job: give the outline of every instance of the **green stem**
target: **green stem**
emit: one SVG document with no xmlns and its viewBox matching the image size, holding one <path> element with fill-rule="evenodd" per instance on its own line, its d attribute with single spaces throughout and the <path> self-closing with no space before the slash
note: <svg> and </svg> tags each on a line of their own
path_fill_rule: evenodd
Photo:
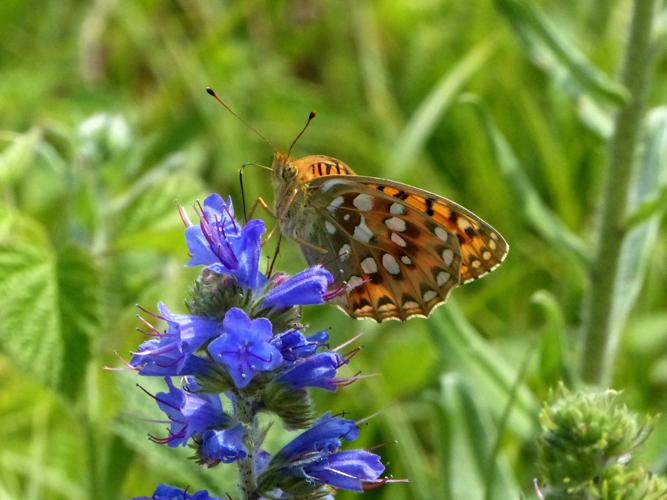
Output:
<svg viewBox="0 0 667 500">
<path fill-rule="evenodd" d="M 608 385 L 612 365 L 619 340 L 612 333 L 612 310 L 621 249 L 626 232 L 624 222 L 626 217 L 627 201 L 638 137 L 642 121 L 652 59 L 650 55 L 650 42 L 655 0 L 634 0 L 631 27 L 622 73 L 622 82 L 631 95 L 629 101 L 620 108 L 615 119 L 614 132 L 609 144 L 605 183 L 601 201 L 601 218 L 597 236 L 597 246 L 591 269 L 591 281 L 589 295 L 583 309 L 584 325 L 584 342 L 581 375 L 585 382 L 601 385 Z"/>
<path fill-rule="evenodd" d="M 248 452 L 247 459 L 237 461 L 239 473 L 240 486 L 242 497 L 246 500 L 254 500 L 257 498 L 256 491 L 257 488 L 254 467 L 254 455 L 255 453 L 254 436 L 250 435 L 246 441 Z M 254 416 L 252 408 L 252 399 L 243 397 L 243 395 L 237 394 L 236 413 L 238 420 L 254 429 Z"/>
</svg>

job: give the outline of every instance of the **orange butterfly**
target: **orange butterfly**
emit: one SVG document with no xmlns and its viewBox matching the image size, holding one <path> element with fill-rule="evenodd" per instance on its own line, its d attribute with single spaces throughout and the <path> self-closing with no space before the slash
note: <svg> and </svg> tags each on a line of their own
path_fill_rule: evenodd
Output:
<svg viewBox="0 0 667 500">
<path fill-rule="evenodd" d="M 275 212 L 282 234 L 298 242 L 309 265 L 321 264 L 331 272 L 337 285 L 349 287 L 349 291 L 335 299 L 347 314 L 355 318 L 371 318 L 379 322 L 388 319 L 406 320 L 416 316 L 428 316 L 435 307 L 445 302 L 453 288 L 482 277 L 499 266 L 508 253 L 508 244 L 494 228 L 463 207 L 441 196 L 407 185 L 383 179 L 356 175 L 348 165 L 331 157 L 316 154 L 293 160 L 288 154 L 275 153 L 272 164 Z M 242 122 L 266 141 L 263 135 L 240 118 L 210 88 L 206 91 Z M 316 114 L 311 113 L 307 123 L 292 143 L 289 152 Z"/>
<path fill-rule="evenodd" d="M 327 156 L 313 155 L 293 160 L 287 155 L 275 153 L 272 164 L 276 214 L 283 234 L 297 241 L 310 265 L 322 263 L 334 276 L 337 284 L 350 286 L 349 293 L 336 299 L 345 312 L 355 318 L 372 318 L 379 322 L 388 319 L 404 320 L 416 316 L 428 316 L 437 305 L 444 303 L 453 288 L 481 277 L 497 268 L 507 255 L 509 245 L 496 230 L 468 210 L 441 196 L 407 185 L 383 179 L 356 175 L 345 163 Z"/>
</svg>

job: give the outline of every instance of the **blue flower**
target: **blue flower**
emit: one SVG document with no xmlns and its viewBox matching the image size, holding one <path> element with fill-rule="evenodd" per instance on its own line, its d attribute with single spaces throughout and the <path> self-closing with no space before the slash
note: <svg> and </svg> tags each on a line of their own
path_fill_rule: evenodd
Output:
<svg viewBox="0 0 667 500">
<path fill-rule="evenodd" d="M 212 461 L 220 461 L 224 463 L 231 463 L 236 461 L 246 459 L 248 452 L 243 440 L 246 433 L 245 427 L 240 422 L 233 427 L 223 430 L 210 430 L 204 433 L 202 437 L 202 443 L 200 452 L 207 462 Z"/>
<path fill-rule="evenodd" d="M 226 313 L 223 323 L 223 334 L 208 345 L 208 351 L 214 359 L 224 365 L 237 388 L 244 388 L 251 382 L 256 372 L 276 369 L 283 361 L 280 351 L 270 343 L 272 336 L 272 326 L 270 321 L 264 318 L 260 318 L 253 320 L 242 310 L 238 308 L 232 308 Z"/>
<path fill-rule="evenodd" d="M 189 375 L 200 373 L 206 369 L 207 362 L 193 355 L 204 343 L 222 333 L 222 324 L 218 321 L 201 317 L 171 313 L 165 304 L 161 303 L 158 306 L 161 315 L 155 316 L 167 322 L 167 330 L 163 333 L 158 332 L 150 323 L 144 322 L 154 330 L 150 333 L 156 337 L 141 344 L 130 361 L 130 365 L 138 369 L 139 373 L 143 375 Z"/>
<path fill-rule="evenodd" d="M 311 387 L 319 387 L 331 391 L 335 391 L 338 386 L 336 376 L 337 369 L 348 362 L 344 358 L 334 352 L 324 352 L 315 354 L 296 363 L 275 379 L 278 383 L 286 383 L 298 388 Z M 346 379 L 341 379 L 341 381 L 347 383 Z"/>
<path fill-rule="evenodd" d="M 329 335 L 327 331 L 318 332 L 306 338 L 299 330 L 292 329 L 278 335 L 274 336 L 271 343 L 279 349 L 285 361 L 293 362 L 298 359 L 307 357 L 313 355 L 319 347 L 328 345 Z"/>
<path fill-rule="evenodd" d="M 155 398 L 160 408 L 169 418 L 171 422 L 168 438 L 153 438 L 153 441 L 163 444 L 167 444 L 171 447 L 184 446 L 193 435 L 201 433 L 211 428 L 228 426 L 231 420 L 230 416 L 223 411 L 219 396 L 211 394 L 193 394 L 175 387 L 169 377 L 164 377 L 169 389 L 168 393 L 162 392 L 157 394 Z"/>
<path fill-rule="evenodd" d="M 302 433 L 282 448 L 275 456 L 272 462 L 276 464 L 287 464 L 301 460 L 307 454 L 314 457 L 319 452 L 327 454 L 333 453 L 341 447 L 341 438 L 348 441 L 355 440 L 359 433 L 356 421 L 332 416 L 328 411 L 314 423 L 312 427 Z"/>
<path fill-rule="evenodd" d="M 151 497 L 134 497 L 133 500 L 223 500 L 219 497 L 210 496 L 207 490 L 202 490 L 191 494 L 184 490 L 165 484 L 159 484 Z"/>
<path fill-rule="evenodd" d="M 200 213 L 200 225 L 186 228 L 186 241 L 191 257 L 188 266 L 206 265 L 217 273 L 230 273 L 235 276 L 240 284 L 251 289 L 256 289 L 267 281 L 259 271 L 259 263 L 261 248 L 261 236 L 265 229 L 264 222 L 258 219 L 249 221 L 243 228 L 234 218 L 234 213 L 231 196 L 227 203 L 217 194 L 212 194 L 206 198 Z"/>
<path fill-rule="evenodd" d="M 312 486 L 327 485 L 340 489 L 360 491 L 370 484 L 377 485 L 387 481 L 379 478 L 384 469 L 379 456 L 363 450 L 339 451 L 343 439 L 349 441 L 357 438 L 359 430 L 354 421 L 332 416 L 327 412 L 314 425 L 290 442 L 277 453 L 259 480 L 260 485 L 268 491 L 276 487 L 288 489 L 295 487 L 289 478 L 302 479 Z"/>
<path fill-rule="evenodd" d="M 384 467 L 378 455 L 362 450 L 351 450 L 334 453 L 328 456 L 325 461 L 312 462 L 303 467 L 303 473 L 321 483 L 340 489 L 362 491 L 365 484 L 383 482 L 377 478 L 384 472 Z"/>
<path fill-rule="evenodd" d="M 305 270 L 281 282 L 269 291 L 263 301 L 262 306 L 266 308 L 286 308 L 298 305 L 321 304 L 326 300 L 326 294 L 329 286 L 334 280 L 332 274 L 322 267 L 318 265 Z"/>
</svg>

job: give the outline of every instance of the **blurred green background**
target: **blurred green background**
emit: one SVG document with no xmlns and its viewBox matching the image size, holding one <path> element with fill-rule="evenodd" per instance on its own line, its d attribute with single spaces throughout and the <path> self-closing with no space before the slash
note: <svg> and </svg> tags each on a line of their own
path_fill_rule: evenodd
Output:
<svg viewBox="0 0 667 500">
<path fill-rule="evenodd" d="M 175 202 L 189 207 L 212 191 L 232 195 L 240 207 L 237 169 L 245 161 L 268 164 L 273 151 L 204 93 L 208 85 L 283 151 L 314 109 L 319 115 L 296 147 L 295 155 L 326 154 L 340 158 L 361 174 L 385 177 L 423 187 L 461 203 L 497 227 L 511 244 L 508 260 L 492 275 L 455 291 L 452 300 L 428 318 L 380 325 L 349 319 L 333 307 L 316 307 L 305 312 L 312 329 L 330 327 L 336 344 L 362 331 L 364 348 L 349 370 L 378 375 L 333 394 L 316 394 L 318 410 L 346 411 L 356 419 L 380 412 L 363 430 L 357 446 L 378 446 L 391 475 L 411 481 L 366 493 L 366 498 L 421 499 L 533 498 L 538 413 L 550 387 L 576 381 L 581 305 L 588 291 L 587 270 L 611 120 L 622 93 L 615 81 L 627 33 L 629 1 L 422 0 L 350 1 L 60 0 L 2 0 L 0 10 L 0 499 L 111 499 L 150 494 L 158 482 L 235 493 L 235 467 L 199 471 L 186 450 L 172 450 L 149 442 L 146 433 L 164 434 L 164 426 L 143 420 L 160 416 L 132 373 L 104 371 L 104 367 L 118 367 L 139 342 L 135 303 L 152 309 L 160 299 L 179 312 L 197 270 L 183 268 L 187 255 Z M 667 409 L 667 234 L 657 215 L 640 227 L 639 244 L 626 252 L 632 264 L 623 293 L 625 312 L 618 319 L 622 334 L 612 384 L 634 410 L 655 414 Z M 636 200 L 650 198 L 665 181 L 665 167 L 667 66 L 657 51 L 658 65 L 652 84 Z M 642 458 L 654 472 L 667 472 L 667 424 L 660 419 Z M 249 168 L 246 180 L 247 197 L 272 199 L 268 174 Z M 295 245 L 286 242 L 277 266 L 292 273 L 304 265 Z M 661 11 L 655 36 L 664 38 L 667 15 Z M 273 450 L 287 438 L 274 430 Z M 140 380 L 150 390 L 161 390 L 161 384 Z"/>
</svg>

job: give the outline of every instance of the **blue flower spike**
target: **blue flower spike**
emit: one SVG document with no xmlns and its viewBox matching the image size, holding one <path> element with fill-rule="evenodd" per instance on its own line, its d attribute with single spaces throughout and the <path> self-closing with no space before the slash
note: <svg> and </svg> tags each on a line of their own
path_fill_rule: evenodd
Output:
<svg viewBox="0 0 667 500">
<path fill-rule="evenodd" d="M 359 422 L 326 413 L 316 420 L 310 393 L 313 389 L 332 391 L 364 378 L 358 374 L 348 377 L 338 376 L 339 370 L 349 363 L 359 348 L 342 353 L 358 336 L 333 349 L 329 348 L 329 331 L 306 334 L 301 323 L 301 306 L 322 304 L 349 291 L 348 287 L 334 287 L 332 274 L 321 266 L 310 267 L 292 276 L 279 272 L 267 277 L 259 269 L 264 222 L 254 219 L 243 225 L 236 221 L 232 201 L 213 193 L 195 208 L 199 223 L 193 225 L 183 208 L 179 207 L 190 257 L 187 266 L 205 266 L 186 303 L 190 314 L 176 314 L 160 302 L 157 315 L 142 309 L 144 314 L 167 323 L 162 332 L 148 320 L 140 317 L 149 338 L 133 352 L 129 365 L 141 376 L 162 376 L 169 390 L 151 395 L 167 418 L 169 429 L 166 437 L 148 436 L 156 443 L 171 447 L 188 446 L 195 450 L 195 458 L 202 467 L 210 468 L 225 464 L 237 463 L 242 498 L 310 498 L 331 499 L 335 489 L 359 491 L 401 481 L 381 477 L 385 469 L 379 456 L 367 450 L 342 450 L 343 445 L 359 436 Z M 274 414 L 286 428 L 302 432 L 272 456 L 262 445 L 269 430 L 258 417 L 261 412 Z M 135 497 L 135 500 L 220 500 L 204 490 L 191 493 L 186 489 L 160 483 L 151 497 Z M 181 377 L 177 384 L 171 377 Z"/>
</svg>

